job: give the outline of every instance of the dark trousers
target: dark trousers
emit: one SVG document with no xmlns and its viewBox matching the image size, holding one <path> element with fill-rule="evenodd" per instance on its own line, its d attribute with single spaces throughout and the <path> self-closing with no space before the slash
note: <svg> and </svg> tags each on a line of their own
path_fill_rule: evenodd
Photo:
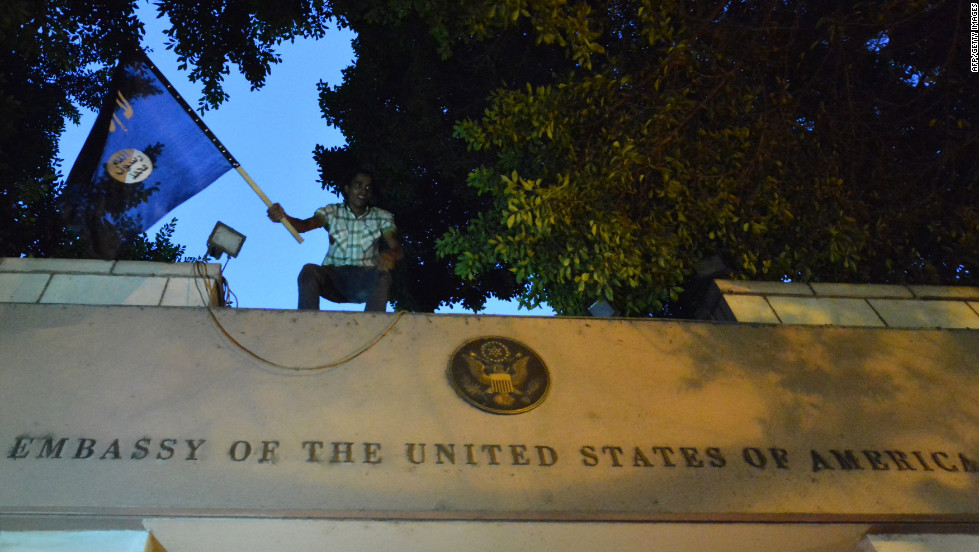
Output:
<svg viewBox="0 0 980 552">
<path fill-rule="evenodd" d="M 391 276 L 389 272 L 381 271 L 373 267 L 341 266 L 329 266 L 306 264 L 302 269 L 298 277 L 298 309 L 303 310 L 319 310 L 319 298 L 323 297 L 335 303 L 366 303 L 365 312 L 385 312 L 391 283 Z"/>
</svg>

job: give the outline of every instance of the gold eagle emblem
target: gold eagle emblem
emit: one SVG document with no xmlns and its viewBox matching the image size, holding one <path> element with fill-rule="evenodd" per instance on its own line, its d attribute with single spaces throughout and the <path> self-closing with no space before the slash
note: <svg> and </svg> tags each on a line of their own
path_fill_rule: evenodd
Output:
<svg viewBox="0 0 980 552">
<path fill-rule="evenodd" d="M 548 389 L 550 379 L 546 368 L 537 354 L 519 342 L 504 337 L 487 337 L 470 341 L 459 348 L 450 360 L 449 376 L 458 393 L 471 403 L 485 410 L 497 413 L 517 413 L 529 410 L 541 402 Z"/>
<path fill-rule="evenodd" d="M 488 341 L 481 346 L 478 352 L 470 352 L 462 356 L 474 378 L 483 385 L 487 387 L 485 392 L 491 393 L 493 402 L 502 406 L 511 406 L 515 400 L 514 395 L 522 394 L 521 388 L 527 380 L 529 356 L 523 355 L 519 352 L 512 354 L 506 345 L 499 341 Z"/>
</svg>

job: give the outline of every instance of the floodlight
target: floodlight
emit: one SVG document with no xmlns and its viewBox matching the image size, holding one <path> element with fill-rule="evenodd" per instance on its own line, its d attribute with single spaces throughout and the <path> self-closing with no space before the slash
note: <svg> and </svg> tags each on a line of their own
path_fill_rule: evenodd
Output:
<svg viewBox="0 0 980 552">
<path fill-rule="evenodd" d="M 598 300 L 589 307 L 588 310 L 591 315 L 595 317 L 614 317 L 619 315 L 618 311 L 605 300 Z"/>
<path fill-rule="evenodd" d="M 237 257 L 246 236 L 219 221 L 218 221 L 207 241 L 208 248 L 207 255 L 217 259 L 224 253 L 231 257 Z"/>
</svg>

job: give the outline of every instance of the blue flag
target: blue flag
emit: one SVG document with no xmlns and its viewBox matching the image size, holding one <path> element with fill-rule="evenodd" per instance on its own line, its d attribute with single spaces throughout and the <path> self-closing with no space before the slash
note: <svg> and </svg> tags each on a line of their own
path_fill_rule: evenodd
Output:
<svg viewBox="0 0 980 552">
<path fill-rule="evenodd" d="M 75 223 L 82 226 L 107 225 L 143 232 L 162 218 L 165 214 L 209 185 L 237 164 L 143 52 L 139 51 L 119 64 L 112 80 L 112 86 L 93 128 L 68 177 L 63 199 Z"/>
</svg>

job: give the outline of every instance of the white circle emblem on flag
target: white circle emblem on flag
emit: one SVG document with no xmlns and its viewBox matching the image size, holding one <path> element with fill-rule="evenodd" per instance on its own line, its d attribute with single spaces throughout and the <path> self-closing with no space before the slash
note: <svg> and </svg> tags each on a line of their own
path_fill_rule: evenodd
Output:
<svg viewBox="0 0 980 552">
<path fill-rule="evenodd" d="M 130 184 L 138 183 L 148 178 L 153 169 L 153 164 L 147 155 L 140 151 L 132 148 L 127 148 L 116 152 L 110 157 L 105 166 L 106 171 L 113 179 L 123 183 Z"/>
</svg>

